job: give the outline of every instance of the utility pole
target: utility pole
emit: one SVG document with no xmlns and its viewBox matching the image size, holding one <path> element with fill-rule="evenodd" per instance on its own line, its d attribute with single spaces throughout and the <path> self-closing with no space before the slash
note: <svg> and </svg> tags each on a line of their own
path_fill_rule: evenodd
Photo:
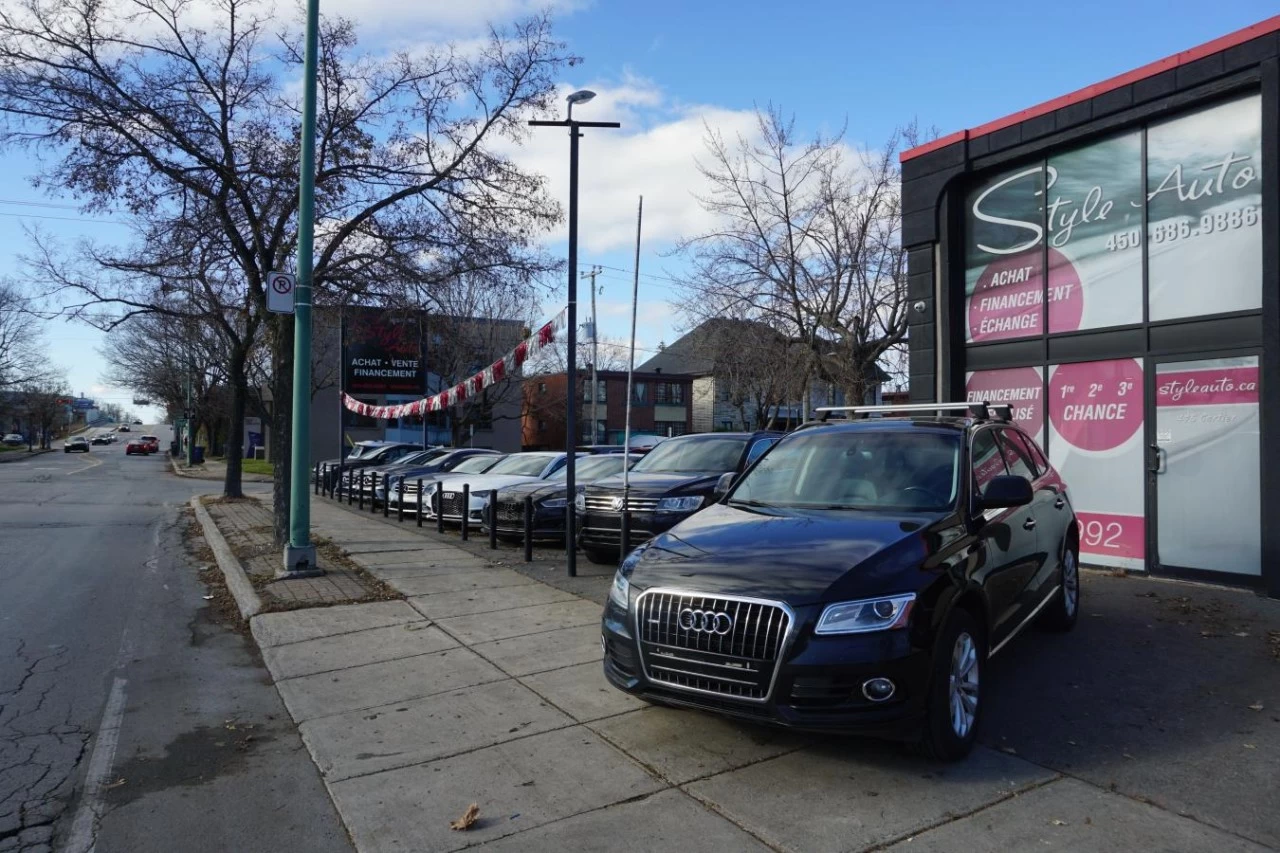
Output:
<svg viewBox="0 0 1280 853">
<path fill-rule="evenodd" d="M 310 407 L 313 261 L 314 227 L 314 198 L 319 0 L 307 0 L 305 26 L 304 79 L 301 118 L 297 260 L 297 273 L 294 291 L 294 315 L 295 329 L 293 373 L 289 542 L 285 546 L 281 577 L 305 577 L 323 574 L 317 566 L 316 549 L 310 540 Z"/>
<path fill-rule="evenodd" d="M 592 369 L 591 373 L 592 405 L 592 445 L 598 442 L 598 382 L 597 378 L 598 364 L 598 323 L 596 305 L 596 278 L 602 271 L 601 266 L 595 265 L 588 271 L 581 274 L 582 278 L 590 278 L 591 286 Z"/>
</svg>

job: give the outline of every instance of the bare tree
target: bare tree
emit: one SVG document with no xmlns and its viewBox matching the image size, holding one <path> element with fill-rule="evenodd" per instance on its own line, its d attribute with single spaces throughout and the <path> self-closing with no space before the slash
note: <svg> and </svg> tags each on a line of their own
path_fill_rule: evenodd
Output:
<svg viewBox="0 0 1280 853">
<path fill-rule="evenodd" d="M 249 357 L 264 334 L 271 353 L 272 395 L 277 402 L 292 399 L 293 320 L 266 312 L 264 283 L 269 271 L 290 268 L 296 245 L 301 39 L 296 22 L 281 21 L 274 6 L 258 0 L 225 0 L 213 5 L 173 0 L 135 0 L 121 4 L 87 0 L 15 0 L 0 7 L 0 145 L 27 147 L 43 156 L 39 185 L 84 199 L 86 211 L 108 211 L 132 225 L 134 240 L 125 246 L 85 246 L 70 259 L 41 239 L 30 264 L 66 313 L 108 329 L 137 313 L 155 312 L 210 324 L 225 338 L 232 413 L 225 494 L 241 495 L 240 464 Z M 478 270 L 530 285 L 549 265 L 535 241 L 561 214 L 546 196 L 543 178 L 523 172 L 498 152 L 498 141 L 524 139 L 526 118 L 548 110 L 558 70 L 569 60 L 543 16 L 500 30 L 465 52 L 446 44 L 384 57 L 360 53 L 351 22 L 325 18 L 320 33 L 314 282 L 316 303 L 399 298 L 407 282 L 424 289 Z M 276 537 L 282 542 L 287 531 L 291 413 L 279 403 L 273 412 Z"/>
<path fill-rule="evenodd" d="M 780 411 L 798 401 L 804 392 L 805 368 L 808 353 L 802 345 L 794 343 L 772 326 L 759 322 L 723 317 L 706 322 L 700 328 L 690 355 L 709 363 L 718 400 L 736 412 L 737 428 L 772 428 L 782 425 Z"/>
<path fill-rule="evenodd" d="M 23 386 L 20 393 L 20 400 L 32 432 L 37 444 L 41 448 L 48 448 L 55 433 L 66 427 L 67 399 L 71 394 L 62 380 L 43 380 Z"/>
<path fill-rule="evenodd" d="M 913 127 L 896 133 L 880 150 L 848 148 L 839 135 L 800 140 L 791 119 L 774 107 L 757 111 L 757 138 L 740 137 L 730 141 L 708 127 L 705 141 L 708 159 L 698 165 L 710 188 L 697 201 L 718 219 L 715 229 L 679 241 L 676 251 L 690 259 L 690 269 L 681 280 L 684 310 L 695 321 L 722 315 L 756 321 L 771 327 L 800 349 L 801 366 L 807 374 L 844 389 L 847 399 L 860 400 L 881 356 L 905 339 L 907 321 L 905 254 L 900 242 L 899 143 L 915 138 Z"/>
<path fill-rule="evenodd" d="M 48 358 L 41 331 L 39 318 L 28 309 L 28 301 L 16 283 L 0 280 L 0 392 L 50 379 Z"/>
</svg>

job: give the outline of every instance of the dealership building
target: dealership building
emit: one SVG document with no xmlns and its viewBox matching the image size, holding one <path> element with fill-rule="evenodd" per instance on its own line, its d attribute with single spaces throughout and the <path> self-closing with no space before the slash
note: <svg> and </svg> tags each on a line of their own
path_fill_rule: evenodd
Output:
<svg viewBox="0 0 1280 853">
<path fill-rule="evenodd" d="M 916 401 L 983 400 L 1011 403 L 1015 419 L 1040 442 L 1067 481 L 1080 519 L 1082 563 L 1251 586 L 1280 598 L 1280 456 L 1264 449 L 1280 443 L 1280 16 L 997 121 L 946 136 L 902 154 L 903 240 L 909 252 L 911 398 Z"/>
</svg>

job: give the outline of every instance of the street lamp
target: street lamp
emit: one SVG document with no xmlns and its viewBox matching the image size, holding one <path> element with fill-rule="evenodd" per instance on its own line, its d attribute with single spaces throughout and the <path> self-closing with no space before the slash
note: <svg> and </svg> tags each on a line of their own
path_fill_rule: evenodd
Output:
<svg viewBox="0 0 1280 853">
<path fill-rule="evenodd" d="M 596 94 L 586 89 L 571 93 L 566 99 L 568 104 L 567 117 L 562 121 L 531 120 L 529 126 L 568 127 L 570 139 L 568 236 L 567 363 L 567 385 L 570 401 L 566 416 L 566 486 L 568 498 L 566 502 L 566 551 L 568 576 L 576 576 L 576 525 L 574 500 L 576 496 L 577 397 L 576 378 L 577 314 L 577 280 L 578 144 L 581 128 L 620 128 L 618 122 L 580 122 L 572 118 L 573 105 L 589 102 Z"/>
</svg>

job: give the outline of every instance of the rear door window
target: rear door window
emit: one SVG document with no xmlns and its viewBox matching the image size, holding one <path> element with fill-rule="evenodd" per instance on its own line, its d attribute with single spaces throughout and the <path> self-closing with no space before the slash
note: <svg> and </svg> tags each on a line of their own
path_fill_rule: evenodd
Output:
<svg viewBox="0 0 1280 853">
<path fill-rule="evenodd" d="M 999 439 L 1002 453 L 1009 471 L 1013 475 L 1025 477 L 1030 481 L 1034 481 L 1038 475 L 1034 461 L 1028 448 L 1015 431 L 1006 429 L 999 431 Z"/>
<path fill-rule="evenodd" d="M 994 478 L 1008 474 L 1004 459 L 996 443 L 993 430 L 987 429 L 976 433 L 973 439 L 971 451 L 973 478 L 979 494 Z"/>
</svg>

